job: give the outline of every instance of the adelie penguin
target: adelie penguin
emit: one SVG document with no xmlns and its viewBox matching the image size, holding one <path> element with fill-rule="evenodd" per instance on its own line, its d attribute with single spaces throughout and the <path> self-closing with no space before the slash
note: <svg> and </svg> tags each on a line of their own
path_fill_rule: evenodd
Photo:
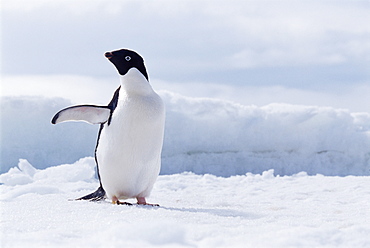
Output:
<svg viewBox="0 0 370 248">
<path fill-rule="evenodd" d="M 89 200 L 96 201 L 108 198 L 115 204 L 131 204 L 120 201 L 136 197 L 138 205 L 159 205 L 146 203 L 146 199 L 149 195 L 160 171 L 165 119 L 165 110 L 162 100 L 149 83 L 148 77 L 143 58 L 135 52 L 127 49 L 122 49 L 105 53 L 105 57 L 115 66 L 120 76 L 120 85 L 115 92 L 111 101 L 107 106 L 84 105 L 71 106 L 60 111 L 51 119 L 53 124 L 69 121 L 84 121 L 94 124 L 101 124 L 95 150 L 95 157 L 100 185 L 96 191 L 77 200 Z"/>
</svg>

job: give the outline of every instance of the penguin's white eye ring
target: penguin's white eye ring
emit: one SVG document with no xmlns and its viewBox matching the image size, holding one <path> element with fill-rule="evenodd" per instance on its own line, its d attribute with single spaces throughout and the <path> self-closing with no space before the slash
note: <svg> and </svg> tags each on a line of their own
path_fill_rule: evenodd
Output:
<svg viewBox="0 0 370 248">
<path fill-rule="evenodd" d="M 125 59 L 126 61 L 130 61 L 131 59 L 131 57 L 130 56 L 126 56 Z"/>
</svg>

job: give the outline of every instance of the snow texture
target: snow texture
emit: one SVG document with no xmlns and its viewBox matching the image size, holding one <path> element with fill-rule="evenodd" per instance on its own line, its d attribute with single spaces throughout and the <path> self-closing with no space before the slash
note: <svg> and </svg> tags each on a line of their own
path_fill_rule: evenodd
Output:
<svg viewBox="0 0 370 248">
<path fill-rule="evenodd" d="M 165 102 L 167 112 L 164 144 L 162 156 L 162 175 L 191 171 L 197 174 L 211 174 L 219 176 L 243 175 L 249 172 L 257 174 L 273 168 L 276 175 L 291 175 L 304 171 L 311 175 L 317 174 L 342 176 L 351 175 L 370 175 L 370 113 L 352 113 L 347 110 L 328 107 L 273 104 L 260 107 L 250 105 L 248 106 L 217 99 L 191 98 L 164 91 L 159 92 Z M 82 123 L 66 123 L 51 125 L 50 120 L 57 111 L 73 103 L 59 98 L 19 97 L 3 97 L 1 106 L 2 126 L 1 173 L 5 172 L 17 165 L 19 157 L 26 159 L 39 169 L 66 163 L 72 163 L 82 157 L 93 156 L 99 126 Z"/>
<path fill-rule="evenodd" d="M 190 171 L 201 174 L 208 173 L 221 176 L 241 175 L 248 172 L 261 173 L 266 170 L 274 169 L 276 174 L 283 175 L 290 175 L 303 171 L 313 175 L 319 173 L 326 175 L 370 175 L 370 115 L 366 113 L 351 113 L 346 110 L 335 109 L 328 107 L 302 106 L 282 104 L 271 104 L 263 107 L 247 106 L 215 99 L 201 99 L 189 98 L 167 92 L 162 92 L 162 96 L 167 104 L 167 117 L 164 149 L 163 154 L 163 174 L 169 174 Z"/>
<path fill-rule="evenodd" d="M 81 159 L 73 164 L 65 164 L 41 170 L 34 168 L 27 160 L 21 159 L 18 166 L 0 175 L 1 202 L 1 247 L 240 247 L 370 247 L 370 213 L 367 208 L 370 198 L 370 176 L 358 176 L 335 177 L 319 175 L 310 176 L 303 172 L 289 176 L 276 176 L 273 170 L 264 171 L 261 175 L 249 173 L 226 178 L 208 174 L 200 175 L 185 173 L 159 176 L 149 201 L 153 203 L 159 203 L 161 207 L 132 206 L 114 205 L 107 201 L 99 203 L 69 200 L 83 195 L 96 189 L 98 182 L 94 176 L 94 159 L 89 157 Z"/>
<path fill-rule="evenodd" d="M 370 215 L 368 209 L 370 198 L 370 113 L 352 113 L 346 110 L 327 107 L 272 104 L 262 107 L 242 105 L 217 99 L 190 98 L 162 90 L 161 95 L 166 104 L 167 113 L 165 138 L 162 156 L 162 170 L 148 201 L 152 203 L 159 203 L 161 207 L 131 206 L 116 206 L 107 201 L 97 203 L 71 200 L 93 191 L 99 186 L 93 155 L 98 127 L 84 123 L 65 123 L 51 126 L 50 119 L 57 111 L 73 103 L 63 99 L 34 97 L 3 97 L 1 106 L 2 122 L 2 137 L 0 186 L 1 194 L 1 247 L 352 247 L 370 247 Z"/>
</svg>

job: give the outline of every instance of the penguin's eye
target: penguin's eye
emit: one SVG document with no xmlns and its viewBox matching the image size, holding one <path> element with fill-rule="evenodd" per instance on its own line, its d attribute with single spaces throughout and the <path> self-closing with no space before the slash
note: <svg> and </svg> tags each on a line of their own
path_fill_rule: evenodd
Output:
<svg viewBox="0 0 370 248">
<path fill-rule="evenodd" d="M 130 56 L 126 56 L 125 59 L 126 61 L 130 61 L 131 59 L 131 57 Z"/>
</svg>

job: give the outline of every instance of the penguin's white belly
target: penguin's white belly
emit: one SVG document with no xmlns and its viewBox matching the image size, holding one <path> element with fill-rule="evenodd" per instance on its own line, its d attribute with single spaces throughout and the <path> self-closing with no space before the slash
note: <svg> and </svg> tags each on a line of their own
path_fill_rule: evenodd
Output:
<svg viewBox="0 0 370 248">
<path fill-rule="evenodd" d="M 119 199 L 123 199 L 148 196 L 155 182 L 160 170 L 164 127 L 164 107 L 161 99 L 156 95 L 148 97 L 127 98 L 118 102 L 118 105 L 113 113 L 110 125 L 106 123 L 101 132 L 97 147 L 96 153 L 100 178 L 102 185 L 106 192 L 108 198 L 116 197 Z"/>
</svg>

